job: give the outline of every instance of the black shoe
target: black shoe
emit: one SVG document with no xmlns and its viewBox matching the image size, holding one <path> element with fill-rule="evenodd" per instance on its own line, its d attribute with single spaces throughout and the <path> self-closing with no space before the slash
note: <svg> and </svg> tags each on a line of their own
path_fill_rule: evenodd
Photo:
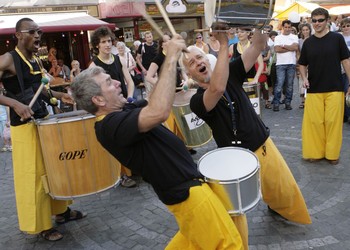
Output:
<svg viewBox="0 0 350 250">
<path fill-rule="evenodd" d="M 288 110 L 292 110 L 291 104 L 290 103 L 286 103 L 285 105 L 285 109 Z"/>
<path fill-rule="evenodd" d="M 126 175 L 123 175 L 121 178 L 121 184 L 119 184 L 123 187 L 127 188 L 131 188 L 136 187 L 137 183 L 136 185 L 136 182 Z"/>
<path fill-rule="evenodd" d="M 273 106 L 273 111 L 279 111 L 279 105 L 275 104 Z"/>
<path fill-rule="evenodd" d="M 188 150 L 191 155 L 193 155 L 197 153 L 197 151 L 193 149 L 190 149 Z"/>
</svg>

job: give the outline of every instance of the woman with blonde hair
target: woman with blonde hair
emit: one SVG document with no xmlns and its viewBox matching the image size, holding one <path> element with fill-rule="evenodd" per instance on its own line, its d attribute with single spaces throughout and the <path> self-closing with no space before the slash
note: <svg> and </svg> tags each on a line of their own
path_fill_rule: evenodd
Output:
<svg viewBox="0 0 350 250">
<path fill-rule="evenodd" d="M 203 37 L 201 33 L 197 33 L 195 37 L 195 42 L 194 46 L 195 46 L 201 49 L 207 54 L 209 53 L 209 49 L 208 45 L 204 42 L 203 41 Z"/>
</svg>

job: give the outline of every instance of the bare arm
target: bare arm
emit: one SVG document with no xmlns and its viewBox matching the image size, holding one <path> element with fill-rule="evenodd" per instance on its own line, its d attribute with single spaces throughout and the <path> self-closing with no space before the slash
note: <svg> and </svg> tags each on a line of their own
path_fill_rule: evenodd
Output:
<svg viewBox="0 0 350 250">
<path fill-rule="evenodd" d="M 341 62 L 348 78 L 348 79 L 350 83 L 350 60 L 349 58 L 347 59 L 341 61 Z M 349 87 L 346 95 L 350 95 L 350 89 Z"/>
<path fill-rule="evenodd" d="M 261 52 L 264 48 L 266 44 L 267 37 L 266 34 L 262 34 L 260 30 L 256 30 L 252 38 L 252 42 L 251 46 L 248 47 L 242 55 L 241 57 L 244 65 L 245 71 L 248 72 L 254 65 L 260 54 L 261 57 Z"/>
<path fill-rule="evenodd" d="M 34 113 L 28 105 L 23 104 L 20 102 L 14 99 L 1 95 L 0 96 L 0 104 L 7 106 L 11 108 L 24 120 L 26 120 L 30 118 Z M 2 77 L 5 71 L 7 71 L 12 74 L 16 76 L 16 72 L 13 59 L 11 54 L 9 53 L 5 53 L 4 55 L 0 56 L 0 78 Z"/>
<path fill-rule="evenodd" d="M 171 111 L 175 93 L 176 79 L 177 62 L 182 51 L 186 49 L 186 45 L 185 42 L 180 35 L 177 34 L 170 40 L 166 57 L 157 83 L 149 100 L 149 104 L 141 110 L 138 121 L 139 129 L 140 132 L 146 132 L 165 121 L 168 117 Z"/>
<path fill-rule="evenodd" d="M 222 32 L 216 32 L 214 35 L 220 43 L 220 48 L 218 54 L 217 62 L 210 79 L 210 83 L 208 87 L 204 93 L 203 98 L 204 106 L 208 112 L 212 110 L 216 105 L 224 93 L 225 91 L 229 75 L 229 68 L 228 45 L 228 38 L 226 33 Z"/>
<path fill-rule="evenodd" d="M 124 61 L 123 63 L 121 59 L 122 69 L 125 81 L 126 81 L 127 87 L 127 97 L 133 97 L 135 85 L 132 79 L 129 71 L 128 70 L 127 66 L 126 66 Z"/>
<path fill-rule="evenodd" d="M 304 83 L 303 86 L 305 88 L 309 88 L 309 82 L 307 78 L 307 66 L 303 65 L 300 65 L 299 63 L 299 68 L 300 74 L 302 78 Z"/>
<path fill-rule="evenodd" d="M 137 52 L 136 61 L 142 71 L 143 74 L 146 74 L 147 72 L 147 71 L 142 64 L 142 55 L 138 53 Z"/>
<path fill-rule="evenodd" d="M 157 75 L 157 71 L 159 67 L 158 66 L 156 63 L 152 62 L 148 70 L 146 77 L 145 76 L 146 81 L 150 83 L 154 86 L 157 82 L 158 78 Z"/>
<path fill-rule="evenodd" d="M 258 65 L 258 68 L 254 77 L 254 78 L 253 82 L 256 83 L 260 82 L 259 81 L 259 77 L 260 77 L 262 73 L 264 68 L 264 64 L 263 59 L 261 53 L 258 57 L 257 61 Z"/>
</svg>

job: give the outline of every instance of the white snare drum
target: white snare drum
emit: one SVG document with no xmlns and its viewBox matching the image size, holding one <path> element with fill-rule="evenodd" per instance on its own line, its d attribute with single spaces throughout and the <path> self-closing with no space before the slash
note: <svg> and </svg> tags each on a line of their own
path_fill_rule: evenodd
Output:
<svg viewBox="0 0 350 250">
<path fill-rule="evenodd" d="M 231 216 L 240 215 L 252 210 L 258 203 L 261 196 L 260 191 L 259 164 L 257 156 L 249 150 L 237 147 L 227 147 L 214 150 L 202 156 L 198 162 L 198 168 L 201 174 L 205 176 L 205 181 L 208 182 L 213 191 L 220 199 Z"/>
</svg>

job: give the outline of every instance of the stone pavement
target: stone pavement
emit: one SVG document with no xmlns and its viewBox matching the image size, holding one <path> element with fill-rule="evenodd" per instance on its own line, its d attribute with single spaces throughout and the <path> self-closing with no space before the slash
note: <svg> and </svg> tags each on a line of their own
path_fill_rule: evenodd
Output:
<svg viewBox="0 0 350 250">
<path fill-rule="evenodd" d="M 294 109 L 290 111 L 283 109 L 279 112 L 274 112 L 270 110 L 262 110 L 262 117 L 266 124 L 271 130 L 271 137 L 285 158 L 303 193 L 313 220 L 312 224 L 307 226 L 291 223 L 269 212 L 265 204 L 261 201 L 257 207 L 248 214 L 250 250 L 281 249 L 324 249 L 339 250 L 350 249 L 350 152 L 350 124 L 344 124 L 343 144 L 339 166 L 332 166 L 327 162 L 309 163 L 301 160 L 301 125 L 303 110 L 297 108 L 299 101 L 296 97 L 293 103 Z M 117 187 L 98 194 L 76 199 L 72 207 L 83 210 L 88 212 L 88 217 L 79 221 L 73 221 L 57 228 L 66 234 L 63 240 L 53 243 L 37 237 L 28 237 L 18 230 L 12 174 L 11 153 L 0 153 L 0 249 L 148 249 L 157 250 L 165 247 L 177 230 L 177 226 L 173 217 L 156 197 L 150 186 L 138 177 L 134 177 L 138 184 L 138 188 L 130 189 Z M 202 147 L 197 149 L 198 153 L 194 157 L 196 161 L 206 152 L 215 148 L 215 142 L 211 142 Z"/>
</svg>

